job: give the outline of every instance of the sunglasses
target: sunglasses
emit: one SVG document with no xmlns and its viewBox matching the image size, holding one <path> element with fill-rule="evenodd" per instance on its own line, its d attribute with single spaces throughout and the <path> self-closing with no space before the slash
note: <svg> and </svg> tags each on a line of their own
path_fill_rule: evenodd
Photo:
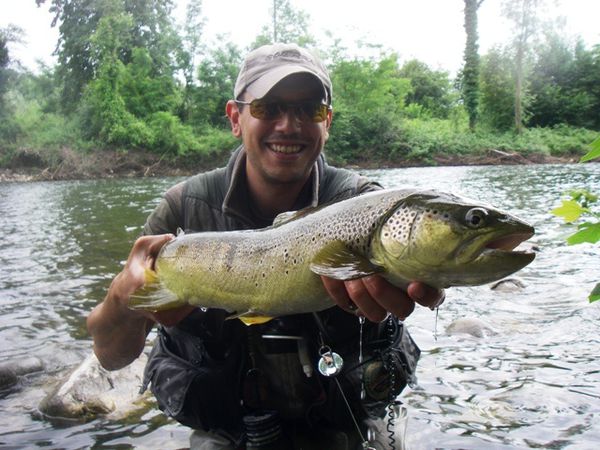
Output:
<svg viewBox="0 0 600 450">
<path fill-rule="evenodd" d="M 256 99 L 249 102 L 235 100 L 236 103 L 242 105 L 249 105 L 250 109 L 250 113 L 254 118 L 262 120 L 274 120 L 289 112 L 293 112 L 294 116 L 302 120 L 309 120 L 316 123 L 321 122 L 327 119 L 328 113 L 332 107 L 319 101 L 308 101 L 296 103 L 292 103 L 273 101 L 267 101 L 260 99 Z"/>
</svg>

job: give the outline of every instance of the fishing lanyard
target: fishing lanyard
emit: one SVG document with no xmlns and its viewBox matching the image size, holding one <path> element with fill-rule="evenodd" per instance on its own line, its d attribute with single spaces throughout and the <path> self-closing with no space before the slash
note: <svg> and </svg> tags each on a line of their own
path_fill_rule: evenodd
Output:
<svg viewBox="0 0 600 450">
<path fill-rule="evenodd" d="M 321 356 L 318 362 L 318 370 L 322 375 L 333 379 L 342 397 L 360 438 L 363 450 L 375 450 L 375 448 L 370 446 L 368 441 L 365 437 L 353 412 L 351 406 L 339 381 L 336 376 L 341 373 L 343 366 L 343 360 L 341 356 L 333 351 L 325 342 L 326 331 L 317 313 L 312 313 L 319 328 L 319 342 L 320 346 L 319 353 Z M 359 318 L 360 330 L 359 363 L 362 363 L 362 335 L 364 323 L 364 317 Z M 364 388 L 361 376 L 361 399 L 364 395 Z"/>
</svg>

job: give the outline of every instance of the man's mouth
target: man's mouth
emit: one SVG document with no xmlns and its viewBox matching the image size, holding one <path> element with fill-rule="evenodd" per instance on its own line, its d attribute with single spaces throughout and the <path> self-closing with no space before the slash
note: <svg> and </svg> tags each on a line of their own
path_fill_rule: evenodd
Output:
<svg viewBox="0 0 600 450">
<path fill-rule="evenodd" d="M 269 149 L 273 151 L 278 153 L 289 154 L 293 154 L 298 153 L 302 150 L 303 146 L 301 145 L 292 145 L 272 144 L 268 144 Z"/>
</svg>

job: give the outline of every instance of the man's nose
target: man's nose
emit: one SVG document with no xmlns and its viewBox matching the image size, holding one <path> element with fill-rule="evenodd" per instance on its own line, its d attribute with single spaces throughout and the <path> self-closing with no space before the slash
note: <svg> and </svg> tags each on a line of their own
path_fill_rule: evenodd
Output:
<svg viewBox="0 0 600 450">
<path fill-rule="evenodd" d="M 276 121 L 276 129 L 284 131 L 298 131 L 301 127 L 301 118 L 298 111 L 294 108 L 287 108 L 280 112 L 279 116 Z"/>
</svg>

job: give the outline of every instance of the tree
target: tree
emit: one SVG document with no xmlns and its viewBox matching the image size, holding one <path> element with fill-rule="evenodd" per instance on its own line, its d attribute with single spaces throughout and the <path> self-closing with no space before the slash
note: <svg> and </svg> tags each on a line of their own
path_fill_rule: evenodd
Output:
<svg viewBox="0 0 600 450">
<path fill-rule="evenodd" d="M 409 79 L 412 89 L 405 97 L 406 105 L 419 105 L 428 114 L 433 117 L 440 118 L 447 118 L 453 103 L 453 99 L 451 93 L 452 88 L 448 73 L 444 71 L 436 71 L 431 69 L 423 62 L 414 59 L 404 63 L 398 72 L 399 77 Z"/>
<path fill-rule="evenodd" d="M 273 0 L 273 6 L 271 10 L 272 19 L 272 26 L 265 25 L 251 46 L 252 50 L 260 46 L 277 42 L 294 43 L 304 47 L 314 46 L 316 42 L 313 36 L 308 33 L 310 18 L 309 14 L 301 10 L 297 10 L 290 4 L 290 0 Z"/>
<path fill-rule="evenodd" d="M 182 48 L 179 57 L 185 80 L 184 95 L 181 115 L 184 121 L 190 121 L 191 117 L 193 88 L 197 65 L 196 62 L 197 58 L 201 53 L 202 47 L 201 38 L 205 23 L 205 19 L 202 15 L 202 0 L 190 0 L 187 6 L 185 23 L 183 27 Z"/>
<path fill-rule="evenodd" d="M 536 10 L 543 2 L 543 0 L 505 0 L 503 7 L 503 15 L 513 22 L 514 28 L 514 36 L 513 45 L 515 65 L 514 118 L 515 131 L 520 134 L 523 129 L 524 116 L 523 109 L 523 101 L 525 88 L 526 74 L 526 59 L 528 55 L 530 40 L 537 30 L 539 20 L 536 15 Z"/>
<path fill-rule="evenodd" d="M 106 10 L 90 40 L 90 51 L 99 62 L 96 76 L 87 86 L 83 104 L 86 108 L 88 124 L 87 129 L 90 137 L 99 138 L 107 143 L 123 147 L 141 147 L 179 154 L 184 153 L 189 145 L 194 145 L 190 130 L 183 127 L 174 112 L 179 109 L 180 101 L 179 91 L 172 77 L 156 71 L 156 64 L 147 48 L 130 46 L 134 36 L 132 15 L 126 12 L 120 2 L 113 1 L 113 11 Z M 121 58 L 125 48 L 132 56 L 126 65 Z"/>
<path fill-rule="evenodd" d="M 582 43 L 578 43 L 575 48 L 573 73 L 572 77 L 577 81 L 577 87 L 578 91 L 584 92 L 589 96 L 590 100 L 589 108 L 586 117 L 586 126 L 600 131 L 600 45 L 595 45 L 590 51 L 586 51 Z"/>
<path fill-rule="evenodd" d="M 50 0 L 50 10 L 54 15 L 52 26 L 59 24 L 59 39 L 56 52 L 58 56 L 58 72 L 62 85 L 62 103 L 64 112 L 70 113 L 75 110 L 87 84 L 96 76 L 100 62 L 97 54 L 92 53 L 91 37 L 96 31 L 103 16 L 114 14 L 115 9 L 123 9 L 124 13 L 130 17 L 129 41 L 119 50 L 117 57 L 124 64 L 130 63 L 132 56 L 132 49 L 138 47 L 147 49 L 153 61 L 153 73 L 171 76 L 175 69 L 175 55 L 181 45 L 172 23 L 171 15 L 173 7 L 173 0 Z M 39 6 L 47 0 L 36 0 Z"/>
<path fill-rule="evenodd" d="M 132 22 L 130 16 L 115 2 L 115 10 L 100 19 L 96 31 L 91 35 L 89 53 L 97 60 L 96 77 L 89 82 L 83 104 L 88 107 L 89 114 L 87 118 L 89 122 L 86 127 L 90 137 L 98 137 L 110 144 L 121 145 L 147 145 L 149 133 L 143 126 L 127 109 L 121 91 L 125 70 L 125 66 L 120 57 L 122 50 L 128 43 L 131 37 L 130 33 Z M 144 130 L 140 135 L 133 137 L 131 131 L 135 130 Z"/>
<path fill-rule="evenodd" d="M 225 121 L 225 104 L 232 96 L 239 68 L 243 59 L 241 51 L 238 47 L 231 43 L 227 43 L 214 49 L 199 63 L 198 74 L 198 85 L 193 89 L 191 120 L 195 125 L 202 126 L 209 125 L 224 128 L 228 127 L 228 122 Z"/>
<path fill-rule="evenodd" d="M 503 131 L 511 129 L 514 123 L 514 110 L 513 112 L 514 101 L 513 60 L 508 50 L 497 46 L 491 49 L 482 59 L 480 73 L 480 122 L 488 126 L 488 128 Z"/>
<path fill-rule="evenodd" d="M 536 60 L 532 70 L 530 86 L 532 101 L 529 110 L 531 115 L 527 125 L 548 127 L 562 123 L 582 127 L 594 127 L 595 116 L 592 110 L 594 102 L 593 91 L 584 86 L 586 77 L 592 77 L 600 81 L 590 70 L 594 70 L 593 64 L 588 64 L 591 57 L 580 42 L 574 47 L 553 30 L 545 34 L 546 40 L 536 48 Z"/>
<path fill-rule="evenodd" d="M 333 93 L 334 118 L 330 132 L 330 139 L 327 146 L 328 154 L 342 161 L 347 159 L 364 160 L 374 157 L 382 158 L 391 154 L 394 146 L 399 142 L 399 124 L 402 112 L 405 106 L 405 100 L 412 88 L 409 80 L 400 76 L 397 54 L 384 55 L 378 60 L 355 59 L 339 61 L 331 70 L 332 83 L 336 88 Z"/>
<path fill-rule="evenodd" d="M 464 26 L 466 33 L 466 42 L 464 54 L 464 64 L 461 77 L 462 85 L 462 93 L 463 99 L 469 118 L 469 129 L 474 132 L 477 121 L 479 100 L 479 64 L 478 41 L 477 18 L 477 11 L 484 0 L 464 0 L 465 5 L 464 14 Z"/>
<path fill-rule="evenodd" d="M 9 84 L 11 77 L 10 63 L 12 62 L 9 49 L 9 44 L 13 42 L 20 42 L 23 34 L 23 30 L 16 26 L 10 25 L 4 28 L 0 28 L 0 141 L 9 142 L 14 142 L 19 132 L 19 128 L 12 117 L 13 108 L 6 100 L 6 95 L 9 89 Z"/>
</svg>

